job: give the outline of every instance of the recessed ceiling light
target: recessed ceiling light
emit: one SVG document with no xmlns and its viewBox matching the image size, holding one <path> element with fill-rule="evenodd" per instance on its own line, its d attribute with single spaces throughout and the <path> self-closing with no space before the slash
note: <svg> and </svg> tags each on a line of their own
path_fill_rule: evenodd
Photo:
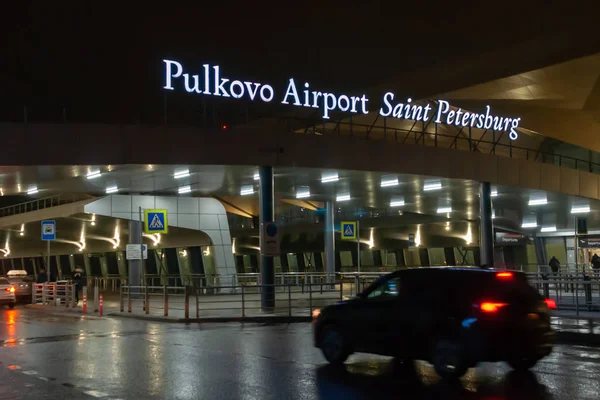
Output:
<svg viewBox="0 0 600 400">
<path fill-rule="evenodd" d="M 429 182 L 425 182 L 423 188 L 424 191 L 429 191 L 438 190 L 442 189 L 442 185 L 441 182 L 437 181 L 433 181 Z"/>
<path fill-rule="evenodd" d="M 256 181 L 260 180 L 260 176 L 259 173 L 254 173 L 253 178 Z"/>
<path fill-rule="evenodd" d="M 573 214 L 582 213 L 587 213 L 591 211 L 589 206 L 573 206 L 571 209 L 571 213 Z"/>
<path fill-rule="evenodd" d="M 437 209 L 437 213 L 448 213 L 452 212 L 452 208 L 450 207 L 441 207 Z"/>
<path fill-rule="evenodd" d="M 92 171 L 88 172 L 87 176 L 85 177 L 88 179 L 93 179 L 97 178 L 101 176 L 101 174 L 100 170 L 95 170 L 97 171 Z"/>
<path fill-rule="evenodd" d="M 529 206 L 546 205 L 547 203 L 547 199 L 545 198 L 542 198 L 538 199 L 531 199 L 528 204 Z"/>
<path fill-rule="evenodd" d="M 113 186 L 111 187 L 107 187 L 106 189 L 106 193 L 109 194 L 118 192 L 118 190 L 119 190 L 117 186 Z"/>
<path fill-rule="evenodd" d="M 537 222 L 523 222 L 521 226 L 523 228 L 536 228 L 537 226 Z"/>
<path fill-rule="evenodd" d="M 296 196 L 297 199 L 306 198 L 310 197 L 310 188 L 308 187 L 302 187 L 297 189 Z"/>
<path fill-rule="evenodd" d="M 339 176 L 337 172 L 331 172 L 329 173 L 324 173 L 323 172 L 321 181 L 322 183 L 335 182 L 339 180 Z"/>
<path fill-rule="evenodd" d="M 395 186 L 399 185 L 399 181 L 398 178 L 386 177 L 385 177 L 381 179 L 380 187 L 388 187 Z"/>
<path fill-rule="evenodd" d="M 397 198 L 393 198 L 390 202 L 390 207 L 401 207 L 405 205 L 405 201 L 403 197 L 399 197 Z"/>
<path fill-rule="evenodd" d="M 342 194 L 337 196 L 336 199 L 336 201 L 340 202 L 345 201 L 347 201 L 351 199 L 351 197 L 349 193 L 345 193 L 347 194 Z"/>
<path fill-rule="evenodd" d="M 178 193 L 181 194 L 190 193 L 191 191 L 191 186 L 187 185 L 188 186 L 183 186 L 178 189 Z"/>
<path fill-rule="evenodd" d="M 497 188 L 492 188 L 491 191 L 491 197 L 497 197 L 498 195 L 498 193 Z"/>
<path fill-rule="evenodd" d="M 33 195 L 38 193 L 38 189 L 37 186 L 32 186 L 27 190 L 27 194 L 29 195 Z"/>
<path fill-rule="evenodd" d="M 541 228 L 541 232 L 556 232 L 557 229 L 556 226 L 546 226 Z"/>
<path fill-rule="evenodd" d="M 186 170 L 182 170 L 177 172 L 175 172 L 174 177 L 175 179 L 179 179 L 187 177 L 191 176 L 190 175 L 189 171 L 187 168 Z"/>
<path fill-rule="evenodd" d="M 244 196 L 245 195 L 250 195 L 254 193 L 254 187 L 251 185 L 244 185 L 246 186 L 242 186 L 240 191 L 240 195 Z"/>
</svg>

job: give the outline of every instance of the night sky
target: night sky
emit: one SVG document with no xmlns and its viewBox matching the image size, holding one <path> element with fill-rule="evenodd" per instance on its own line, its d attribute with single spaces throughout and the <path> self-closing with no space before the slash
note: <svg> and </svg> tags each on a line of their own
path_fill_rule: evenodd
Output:
<svg viewBox="0 0 600 400">
<path fill-rule="evenodd" d="M 107 2 L 89 2 L 31 2 L 17 2 L 4 10 L 2 21 L 3 61 L 0 65 L 2 84 L 0 91 L 0 119 L 4 121 L 22 121 L 26 105 L 28 120 L 60 122 L 65 115 L 70 122 L 158 122 L 164 106 L 160 60 L 166 56 L 178 59 L 191 66 L 207 63 L 220 64 L 228 74 L 283 86 L 288 77 L 297 77 L 325 90 L 359 91 L 432 63 L 448 63 L 460 56 L 480 53 L 485 49 L 500 48 L 556 30 L 580 29 L 586 23 L 581 18 L 582 9 L 539 7 L 546 2 L 522 2 L 517 9 L 504 1 L 501 8 L 490 8 L 477 2 L 399 2 L 391 7 L 378 2 L 336 2 L 308 1 L 295 7 L 267 7 L 264 2 L 194 2 L 192 6 L 169 2 L 145 2 L 136 7 L 127 2 L 127 6 L 109 7 Z"/>
</svg>

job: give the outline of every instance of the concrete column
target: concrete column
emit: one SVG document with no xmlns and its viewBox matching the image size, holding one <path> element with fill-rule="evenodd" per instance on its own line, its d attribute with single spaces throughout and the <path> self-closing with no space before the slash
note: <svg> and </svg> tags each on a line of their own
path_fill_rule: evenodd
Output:
<svg viewBox="0 0 600 400">
<path fill-rule="evenodd" d="M 334 282 L 333 275 L 335 272 L 335 229 L 334 225 L 335 209 L 333 201 L 327 201 L 325 207 L 325 241 L 325 271 L 328 275 L 328 282 Z"/>
<path fill-rule="evenodd" d="M 494 268 L 494 243 L 493 230 L 492 213 L 491 190 L 491 186 L 489 182 L 482 182 L 480 185 L 480 259 L 480 266 L 488 268 Z"/>
<path fill-rule="evenodd" d="M 263 227 L 265 223 L 274 221 L 274 186 L 273 167 L 267 166 L 259 167 L 260 187 L 259 193 L 260 213 L 259 217 L 260 225 L 260 244 L 264 243 L 264 236 Z M 263 255 L 261 250 L 261 260 L 260 269 L 262 285 L 273 285 L 275 280 L 274 273 L 274 262 L 273 257 Z M 261 294 L 261 308 L 268 309 L 275 306 L 275 292 L 274 287 L 263 287 Z"/>
<path fill-rule="evenodd" d="M 129 260 L 128 283 L 132 286 L 141 286 L 142 279 L 141 279 L 143 271 L 142 270 L 142 264 L 141 260 Z M 141 244 L 141 238 L 142 222 L 138 221 L 129 221 L 129 244 Z"/>
</svg>

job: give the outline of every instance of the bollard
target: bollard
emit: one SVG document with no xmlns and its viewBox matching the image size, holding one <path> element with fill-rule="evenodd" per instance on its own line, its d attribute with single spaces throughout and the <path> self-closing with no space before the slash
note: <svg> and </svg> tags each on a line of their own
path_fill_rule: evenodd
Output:
<svg viewBox="0 0 600 400">
<path fill-rule="evenodd" d="M 150 307 L 149 300 L 150 300 L 149 297 L 148 287 L 146 286 L 144 286 L 145 291 L 144 304 L 144 308 L 145 314 L 149 314 Z"/>
<path fill-rule="evenodd" d="M 309 286 L 309 308 L 310 314 L 308 314 L 312 317 L 313 308 L 312 305 L 312 288 L 313 287 Z"/>
<path fill-rule="evenodd" d="M 101 294 L 99 294 L 99 312 L 100 316 L 103 316 L 103 295 Z"/>
<path fill-rule="evenodd" d="M 242 305 L 242 318 L 245 318 L 245 304 L 244 287 L 246 286 L 242 285 L 241 287 Z"/>
<path fill-rule="evenodd" d="M 124 312 L 124 297 L 123 286 L 120 286 L 119 290 L 120 294 L 120 312 Z"/>
<path fill-rule="evenodd" d="M 98 311 L 99 293 L 99 289 L 97 282 L 98 283 L 96 280 L 94 287 L 94 312 L 96 312 Z"/>
<path fill-rule="evenodd" d="M 292 315 L 291 306 L 291 284 L 289 284 L 288 287 L 288 315 L 290 319 Z"/>
<path fill-rule="evenodd" d="M 197 288 L 195 288 L 196 307 L 196 318 L 199 318 L 199 289 Z"/>
<path fill-rule="evenodd" d="M 340 280 L 340 301 L 344 300 L 343 299 L 343 280 Z"/>
<path fill-rule="evenodd" d="M 185 315 L 184 316 L 187 321 L 189 318 L 189 293 L 188 286 L 185 286 L 184 288 L 185 302 L 185 307 L 184 311 Z"/>
<path fill-rule="evenodd" d="M 83 314 L 86 314 L 87 312 L 87 295 L 84 291 L 83 296 L 83 303 L 82 310 Z"/>
<path fill-rule="evenodd" d="M 132 311 L 132 306 L 131 291 L 131 287 L 129 284 L 127 287 L 128 309 L 128 312 L 131 313 Z"/>
<path fill-rule="evenodd" d="M 168 300 L 167 285 L 164 285 L 163 289 L 164 291 L 164 315 L 165 317 L 168 316 Z"/>
</svg>

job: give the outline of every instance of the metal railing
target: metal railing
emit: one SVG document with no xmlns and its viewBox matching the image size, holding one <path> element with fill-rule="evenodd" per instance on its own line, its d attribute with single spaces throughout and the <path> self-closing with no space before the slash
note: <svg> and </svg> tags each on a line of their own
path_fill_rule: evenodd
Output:
<svg viewBox="0 0 600 400">
<path fill-rule="evenodd" d="M 0 208 L 0 217 L 5 217 L 49 208 L 61 205 L 68 204 L 92 197 L 84 194 L 70 194 L 68 195 L 62 194 L 43 198 Z"/>
<path fill-rule="evenodd" d="M 65 307 L 74 306 L 76 305 L 75 297 L 75 285 L 67 283 L 62 284 L 56 283 L 45 283 L 43 284 L 36 284 L 32 285 L 32 304 L 40 304 L 44 305 L 48 304 L 56 306 L 64 305 Z"/>
<path fill-rule="evenodd" d="M 411 129 L 406 129 L 390 127 L 386 122 L 387 118 L 381 118 L 381 123 L 377 125 L 377 119 L 372 124 L 360 124 L 353 121 L 350 116 L 344 121 L 317 121 L 303 129 L 294 129 L 295 133 L 314 134 L 319 136 L 328 135 L 339 135 L 363 137 L 372 140 L 385 140 L 431 147 L 439 147 L 474 152 L 485 153 L 513 158 L 518 158 L 596 173 L 600 173 L 600 164 L 591 161 L 560 154 L 542 151 L 540 142 L 540 148 L 532 149 L 516 145 L 502 132 L 492 130 L 474 129 L 472 131 L 483 132 L 480 137 L 473 136 L 471 130 L 457 129 L 457 135 L 451 135 L 439 133 L 434 122 L 431 128 L 415 123 Z M 574 149 L 589 152 L 589 150 L 576 146 L 570 145 Z M 507 143 L 502 143 L 503 138 Z"/>
<path fill-rule="evenodd" d="M 204 293 L 200 290 L 192 287 L 144 286 L 121 286 L 120 295 L 120 312 L 134 312 L 141 311 L 146 315 L 156 313 L 165 316 L 173 315 L 172 311 L 179 311 L 183 319 L 191 319 L 190 315 L 195 315 L 195 318 L 210 317 L 243 317 L 264 316 L 311 317 L 314 309 L 335 303 L 343 299 L 354 295 L 356 288 L 352 285 L 345 285 L 343 281 L 337 284 L 324 285 L 320 284 L 309 284 L 302 287 L 289 284 L 285 285 L 260 285 L 249 287 L 243 285 L 217 287 L 218 291 L 214 293 Z M 274 306 L 265 311 L 261 306 L 261 292 L 266 288 L 274 289 L 275 295 L 275 301 Z"/>
</svg>

